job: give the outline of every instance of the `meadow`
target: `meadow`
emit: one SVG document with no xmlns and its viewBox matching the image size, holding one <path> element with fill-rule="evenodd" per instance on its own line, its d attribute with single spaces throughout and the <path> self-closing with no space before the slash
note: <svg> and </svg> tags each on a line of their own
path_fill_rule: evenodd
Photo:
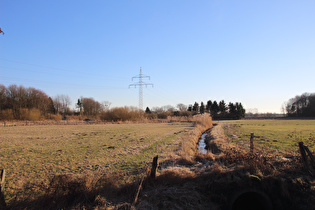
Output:
<svg viewBox="0 0 315 210">
<path fill-rule="evenodd" d="M 253 132 L 255 136 L 254 140 L 254 144 L 256 148 L 260 148 L 266 150 L 277 150 L 280 152 L 298 152 L 298 142 L 303 141 L 305 145 L 309 147 L 311 151 L 315 151 L 315 120 L 298 120 L 276 119 L 266 119 L 262 120 L 248 120 L 226 121 L 221 122 L 225 124 L 224 129 L 228 137 L 232 142 L 237 144 L 241 146 L 246 144 L 248 149 L 248 143 L 250 138 L 250 134 Z"/>
<path fill-rule="evenodd" d="M 176 123 L 114 124 L 78 125 L 44 125 L 22 126 L 0 127 L 0 168 L 6 169 L 6 173 L 5 196 L 7 201 L 23 199 L 27 196 L 34 197 L 42 195 L 54 176 L 60 174 L 85 174 L 105 173 L 109 174 L 124 173 L 124 179 L 120 180 L 122 182 L 131 182 L 143 168 L 150 165 L 154 156 L 159 155 L 161 159 L 179 149 L 183 139 L 194 127 L 193 123 L 181 123 Z"/>
<path fill-rule="evenodd" d="M 40 125 L 0 127 L 0 148 L 1 167 L 7 170 L 5 191 L 6 201 L 11 209 L 34 209 L 38 208 L 63 209 L 207 209 L 211 206 L 215 209 L 228 209 L 228 205 L 234 205 L 234 200 L 230 200 L 245 189 L 255 189 L 267 196 L 268 203 L 276 209 L 307 209 L 315 203 L 314 184 L 313 175 L 306 171 L 299 157 L 297 142 L 302 141 L 314 152 L 315 120 L 252 120 L 218 121 L 216 126 L 212 128 L 212 121 L 208 114 L 191 117 L 190 122 L 176 122 L 171 120 L 167 123 L 142 123 L 78 125 Z M 204 154 L 197 152 L 197 143 L 200 135 L 207 130 L 209 147 L 208 153 Z M 159 154 L 159 165 L 156 178 L 152 179 L 150 173 L 152 158 Z M 255 134 L 255 153 L 249 153 L 249 140 L 251 131 Z M 258 202 L 263 197 L 258 197 Z"/>
</svg>

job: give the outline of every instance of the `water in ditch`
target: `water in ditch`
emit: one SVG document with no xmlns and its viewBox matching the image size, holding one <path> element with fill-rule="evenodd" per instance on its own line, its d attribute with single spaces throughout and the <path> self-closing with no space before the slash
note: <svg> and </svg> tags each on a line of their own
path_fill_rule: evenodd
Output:
<svg viewBox="0 0 315 210">
<path fill-rule="evenodd" d="M 206 137 L 208 133 L 206 132 L 202 134 L 198 142 L 198 151 L 203 154 L 206 154 L 207 152 L 205 140 L 205 136 Z"/>
</svg>

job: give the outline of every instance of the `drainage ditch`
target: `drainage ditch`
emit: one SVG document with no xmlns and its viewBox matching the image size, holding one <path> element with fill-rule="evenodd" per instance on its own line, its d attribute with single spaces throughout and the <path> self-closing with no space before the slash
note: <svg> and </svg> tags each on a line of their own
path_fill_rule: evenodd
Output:
<svg viewBox="0 0 315 210">
<path fill-rule="evenodd" d="M 207 146 L 205 140 L 206 136 L 208 135 L 209 131 L 206 131 L 206 132 L 202 134 L 198 142 L 198 151 L 203 154 L 206 154 L 207 152 Z"/>
</svg>

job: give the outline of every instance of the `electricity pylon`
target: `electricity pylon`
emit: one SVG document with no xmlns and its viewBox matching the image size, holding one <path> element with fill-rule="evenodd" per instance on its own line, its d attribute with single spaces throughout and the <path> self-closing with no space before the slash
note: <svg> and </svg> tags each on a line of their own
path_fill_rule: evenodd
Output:
<svg viewBox="0 0 315 210">
<path fill-rule="evenodd" d="M 145 78 L 149 78 L 150 81 L 150 76 L 146 76 L 142 74 L 142 69 L 140 66 L 140 74 L 138 76 L 132 77 L 132 82 L 135 79 L 139 79 L 139 82 L 137 83 L 131 84 L 130 83 L 129 88 L 133 86 L 136 88 L 139 87 L 139 109 L 142 110 L 143 110 L 143 86 L 152 86 L 153 88 L 153 84 L 151 83 L 144 83 L 143 80 Z"/>
</svg>

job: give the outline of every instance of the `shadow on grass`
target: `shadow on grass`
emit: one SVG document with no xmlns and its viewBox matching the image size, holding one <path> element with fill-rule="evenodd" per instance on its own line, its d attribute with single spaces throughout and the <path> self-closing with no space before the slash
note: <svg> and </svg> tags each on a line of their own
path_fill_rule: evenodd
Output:
<svg viewBox="0 0 315 210">
<path fill-rule="evenodd" d="M 137 203 L 133 203 L 139 187 L 139 180 L 130 184 L 118 185 L 123 176 L 118 174 L 109 176 L 87 177 L 80 178 L 69 175 L 55 176 L 51 181 L 50 186 L 47 190 L 45 195 L 33 200 L 25 200 L 13 202 L 8 205 L 8 209 L 135 209 L 251 209 L 312 209 L 315 205 L 314 177 L 307 173 L 297 159 L 282 161 L 270 156 L 263 156 L 255 154 L 247 154 L 231 150 L 215 160 L 207 160 L 196 157 L 194 163 L 180 159 L 173 163 L 160 163 L 168 167 L 160 171 L 158 176 L 153 180 L 149 178 L 144 179 Z M 204 161 L 201 165 L 200 161 Z"/>
</svg>

